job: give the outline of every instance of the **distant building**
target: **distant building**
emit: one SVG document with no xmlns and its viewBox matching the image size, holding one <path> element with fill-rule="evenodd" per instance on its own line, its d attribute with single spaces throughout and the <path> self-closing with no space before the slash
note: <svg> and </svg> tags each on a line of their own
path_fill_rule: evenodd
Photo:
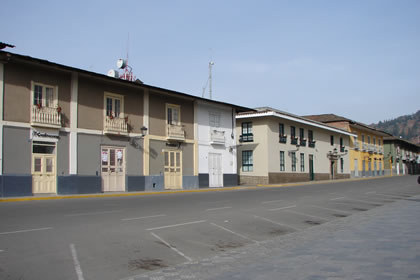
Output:
<svg viewBox="0 0 420 280">
<path fill-rule="evenodd" d="M 420 146 L 403 139 L 391 136 L 393 137 L 385 137 L 384 140 L 385 162 L 385 169 L 394 175 L 416 174 L 420 174 Z"/>
<path fill-rule="evenodd" d="M 330 125 L 347 131 L 356 135 L 351 139 L 350 150 L 350 168 L 352 177 L 360 177 L 381 176 L 385 175 L 384 162 L 384 153 L 383 138 L 391 135 L 390 134 L 370 127 L 362 123 L 351 120 L 350 119 L 332 114 L 323 114 L 317 115 L 304 116 L 304 117 Z"/>
<path fill-rule="evenodd" d="M 257 109 L 257 113 L 253 111 L 239 113 L 236 118 L 237 123 L 238 147 L 238 172 L 241 184 L 269 184 L 318 180 L 350 178 L 350 168 L 349 153 L 350 137 L 357 137 L 353 133 L 318 122 L 274 109 L 266 107 Z"/>
</svg>

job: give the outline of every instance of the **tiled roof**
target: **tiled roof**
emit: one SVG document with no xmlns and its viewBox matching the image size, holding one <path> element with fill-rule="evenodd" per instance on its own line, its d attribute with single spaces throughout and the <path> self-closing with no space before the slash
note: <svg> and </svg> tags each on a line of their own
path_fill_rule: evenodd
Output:
<svg viewBox="0 0 420 280">
<path fill-rule="evenodd" d="M 319 115 L 311 115 L 303 116 L 303 117 L 317 121 L 325 123 L 332 122 L 338 122 L 340 121 L 355 122 L 347 118 L 333 114 L 321 114 Z"/>
</svg>

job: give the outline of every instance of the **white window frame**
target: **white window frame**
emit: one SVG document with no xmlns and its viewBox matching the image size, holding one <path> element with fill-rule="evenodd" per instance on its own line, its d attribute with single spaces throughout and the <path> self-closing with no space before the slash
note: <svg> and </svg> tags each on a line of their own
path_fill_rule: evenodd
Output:
<svg viewBox="0 0 420 280">
<path fill-rule="evenodd" d="M 221 124 L 221 116 L 220 112 L 213 111 L 209 111 L 209 126 L 212 128 L 220 128 Z"/>
<path fill-rule="evenodd" d="M 107 98 L 111 98 L 112 100 L 112 108 L 111 113 L 112 111 L 112 116 L 116 118 L 123 118 L 124 116 L 124 97 L 123 95 L 107 92 L 105 92 L 104 95 L 104 101 L 103 116 L 106 117 L 107 117 Z M 120 111 L 119 116 L 115 116 L 115 100 L 120 100 Z"/>
<path fill-rule="evenodd" d="M 41 86 L 42 88 L 42 94 L 41 105 L 42 107 L 46 107 L 46 88 L 52 88 L 53 90 L 53 96 L 52 105 L 48 106 L 48 108 L 57 108 L 58 106 L 58 86 L 55 86 L 38 82 L 32 81 L 31 82 L 31 98 L 30 102 L 31 106 L 30 106 L 32 109 L 32 106 L 37 106 L 34 104 L 35 92 L 35 86 Z"/>
<path fill-rule="evenodd" d="M 181 125 L 181 106 L 179 105 L 174 104 L 166 103 L 165 110 L 165 114 L 166 124 L 169 125 Z M 177 123 L 168 123 L 168 109 L 174 109 L 178 110 L 178 119 Z M 173 112 L 172 114 L 172 120 L 173 118 Z"/>
</svg>

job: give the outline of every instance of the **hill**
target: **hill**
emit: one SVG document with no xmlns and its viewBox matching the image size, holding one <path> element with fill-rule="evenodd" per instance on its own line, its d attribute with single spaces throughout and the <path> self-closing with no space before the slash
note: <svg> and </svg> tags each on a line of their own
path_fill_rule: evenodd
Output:
<svg viewBox="0 0 420 280">
<path fill-rule="evenodd" d="M 401 136 L 403 138 L 413 143 L 420 144 L 420 109 L 417 112 L 410 115 L 406 115 L 398 117 L 394 119 L 382 121 L 376 124 L 370 124 L 375 128 L 388 132 L 397 137 Z"/>
</svg>

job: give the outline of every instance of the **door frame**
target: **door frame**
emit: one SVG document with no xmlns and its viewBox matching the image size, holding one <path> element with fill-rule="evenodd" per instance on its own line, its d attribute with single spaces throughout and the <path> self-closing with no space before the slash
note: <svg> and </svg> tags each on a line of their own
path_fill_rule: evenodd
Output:
<svg viewBox="0 0 420 280">
<path fill-rule="evenodd" d="M 110 156 L 109 149 L 120 150 L 118 149 L 123 150 L 123 162 L 122 166 L 123 170 L 123 178 L 122 182 L 123 186 L 118 190 L 114 190 L 118 192 L 125 191 L 123 192 L 127 191 L 126 184 L 126 147 L 122 146 L 103 145 L 101 146 L 100 147 L 100 160 L 101 180 L 101 188 L 102 192 L 107 192 L 113 190 L 105 190 L 103 175 L 104 171 L 103 172 L 102 157 L 102 153 L 103 149 L 108 149 L 108 163 L 107 168 L 109 168 L 110 164 Z M 117 158 L 116 157 L 115 167 L 116 169 L 117 167 Z M 117 157 L 117 154 L 114 156 Z"/>
<path fill-rule="evenodd" d="M 182 150 L 176 149 L 163 149 L 162 151 L 164 155 L 164 160 L 163 164 L 164 164 L 163 168 L 164 182 L 164 189 L 183 189 L 183 161 L 182 157 L 183 155 Z M 171 172 L 169 171 L 170 172 L 165 171 L 166 167 L 170 169 L 170 154 L 171 152 L 175 153 L 174 158 L 176 161 L 176 153 L 180 153 L 179 159 L 180 163 L 179 164 L 180 172 L 179 177 L 179 181 L 180 185 L 178 186 L 168 186 L 167 180 L 166 179 L 166 175 Z M 167 167 L 165 160 L 165 153 L 168 153 L 168 161 L 169 165 Z"/>
<path fill-rule="evenodd" d="M 223 187 L 223 166 L 222 153 L 218 153 L 210 152 L 208 154 L 208 162 L 209 180 L 209 187 L 213 188 L 214 187 Z M 221 160 L 219 161 L 220 173 L 220 184 L 218 183 L 214 185 L 211 185 L 212 180 L 210 178 L 211 176 L 212 178 L 210 170 L 214 169 L 210 167 L 210 157 L 212 156 L 214 161 L 214 156 L 215 154 L 217 158 Z"/>
<path fill-rule="evenodd" d="M 32 192 L 33 194 L 44 193 L 42 192 L 35 191 L 34 180 L 34 176 L 45 175 L 45 159 L 50 156 L 53 160 L 53 171 L 51 175 L 54 177 L 53 183 L 54 182 L 53 192 L 48 192 L 52 194 L 57 194 L 57 146 L 56 142 L 52 142 L 48 141 L 49 142 L 41 141 L 32 141 L 31 146 L 31 166 L 32 188 Z M 34 153 L 34 145 L 39 146 L 45 146 L 54 147 L 54 152 L 52 153 Z M 41 156 L 42 160 L 41 167 L 41 172 L 36 172 L 35 169 L 35 164 L 34 160 L 36 156 Z"/>
<path fill-rule="evenodd" d="M 313 155 L 311 154 L 310 153 L 308 157 L 309 163 L 309 179 L 310 181 L 314 181 L 315 180 L 314 171 L 314 164 Z"/>
</svg>

